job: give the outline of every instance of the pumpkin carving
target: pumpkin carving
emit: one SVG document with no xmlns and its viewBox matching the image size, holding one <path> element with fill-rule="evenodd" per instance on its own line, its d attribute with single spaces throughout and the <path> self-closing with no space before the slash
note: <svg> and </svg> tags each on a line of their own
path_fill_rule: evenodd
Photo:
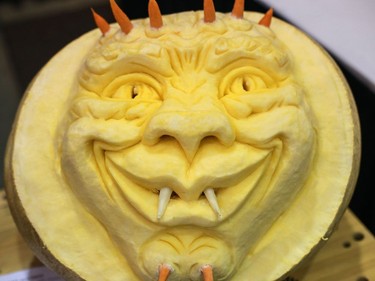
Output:
<svg viewBox="0 0 375 281">
<path fill-rule="evenodd" d="M 350 91 L 341 73 L 326 52 L 298 29 L 272 16 L 243 11 L 243 1 L 237 1 L 231 14 L 215 13 L 212 1 L 204 1 L 204 11 L 190 12 L 162 16 L 155 1 L 150 0 L 149 9 L 150 18 L 130 21 L 112 0 L 111 5 L 118 24 L 109 24 L 94 12 L 94 16 L 99 28 L 84 35 L 64 48 L 44 67 L 31 84 L 20 107 L 8 147 L 6 161 L 6 189 L 14 218 L 21 232 L 39 258 L 67 280 L 231 280 L 279 280 L 325 240 L 348 203 L 357 177 L 359 158 L 359 128 L 356 110 Z"/>
</svg>

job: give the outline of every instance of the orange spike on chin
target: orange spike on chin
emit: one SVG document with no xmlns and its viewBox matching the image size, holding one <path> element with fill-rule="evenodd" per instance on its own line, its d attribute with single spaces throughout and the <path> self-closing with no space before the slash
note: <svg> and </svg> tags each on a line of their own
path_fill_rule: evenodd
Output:
<svg viewBox="0 0 375 281">
<path fill-rule="evenodd" d="M 133 26 L 131 22 L 127 16 L 120 8 L 114 0 L 110 0 L 110 4 L 112 9 L 113 14 L 117 22 L 120 26 L 121 30 L 126 34 L 127 34 L 132 30 Z"/>
<path fill-rule="evenodd" d="M 239 18 L 243 18 L 244 10 L 244 0 L 236 0 L 233 7 L 232 14 L 234 17 Z"/>
<path fill-rule="evenodd" d="M 271 7 L 271 10 L 270 8 L 259 22 L 259 25 L 264 25 L 262 26 L 270 27 L 273 15 L 273 10 Z"/>
<path fill-rule="evenodd" d="M 110 26 L 106 20 L 101 16 L 95 12 L 93 8 L 91 8 L 92 13 L 94 18 L 95 23 L 102 33 L 104 35 L 110 30 Z"/>
<path fill-rule="evenodd" d="M 214 5 L 213 0 L 204 0 L 204 22 L 209 23 L 214 22 L 216 18 L 215 9 Z"/>
<path fill-rule="evenodd" d="M 172 270 L 172 268 L 168 265 L 161 265 L 159 268 L 159 274 L 158 281 L 165 281 L 167 280 L 169 275 Z"/>
<path fill-rule="evenodd" d="M 157 0 L 149 0 L 148 9 L 149 16 L 150 20 L 150 26 L 154 28 L 159 28 L 163 26 L 163 22 L 161 13 L 158 5 L 156 1 Z"/>
<path fill-rule="evenodd" d="M 204 281 L 213 281 L 213 273 L 212 266 L 208 265 L 206 265 L 202 267 L 201 270 L 203 274 L 203 277 Z"/>
</svg>

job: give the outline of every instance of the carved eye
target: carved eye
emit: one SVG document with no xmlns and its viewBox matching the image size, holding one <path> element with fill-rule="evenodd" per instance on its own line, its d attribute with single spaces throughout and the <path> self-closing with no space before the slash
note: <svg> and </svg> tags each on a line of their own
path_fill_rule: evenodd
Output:
<svg viewBox="0 0 375 281">
<path fill-rule="evenodd" d="M 145 83 L 133 82 L 135 83 L 130 83 L 123 85 L 116 90 L 112 96 L 112 98 L 121 99 L 132 100 L 130 99 L 136 100 L 141 99 L 143 100 L 160 99 L 160 98 L 156 90 L 151 85 L 143 84 Z"/>
<path fill-rule="evenodd" d="M 144 100 L 142 101 L 151 100 L 161 100 L 161 86 L 159 82 L 151 76 L 146 74 L 133 73 L 120 76 L 115 79 L 107 86 L 103 92 L 104 96 L 115 99 L 128 100 Z"/>
<path fill-rule="evenodd" d="M 221 95 L 223 96 L 233 94 L 235 95 L 248 94 L 261 91 L 267 89 L 272 88 L 276 86 L 275 80 L 267 74 L 261 70 L 253 67 L 246 67 L 232 70 L 223 80 L 221 84 Z"/>
<path fill-rule="evenodd" d="M 256 90 L 263 89 L 267 88 L 267 84 L 261 78 L 257 76 L 244 74 L 244 75 L 235 78 L 230 85 L 230 87 L 229 91 L 236 94 L 243 94 L 250 93 Z"/>
</svg>

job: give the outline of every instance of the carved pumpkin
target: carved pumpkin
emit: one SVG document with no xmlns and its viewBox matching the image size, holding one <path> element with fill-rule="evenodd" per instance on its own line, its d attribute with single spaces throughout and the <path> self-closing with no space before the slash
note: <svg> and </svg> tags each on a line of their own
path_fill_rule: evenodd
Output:
<svg viewBox="0 0 375 281">
<path fill-rule="evenodd" d="M 356 111 L 349 88 L 334 62 L 323 49 L 296 28 L 278 19 L 271 20 L 271 11 L 264 19 L 259 13 L 243 12 L 243 2 L 237 1 L 231 14 L 214 13 L 212 1 L 205 1 L 205 10 L 161 16 L 155 1 L 150 0 L 150 19 L 129 21 L 124 13 L 111 1 L 118 24 L 108 25 L 104 19 L 94 13 L 100 29 L 89 32 L 67 46 L 44 67 L 29 87 L 20 108 L 9 143 L 6 161 L 6 188 L 13 214 L 20 230 L 39 258 L 67 280 L 157 280 L 209 280 L 279 280 L 329 236 L 335 223 L 348 203 L 358 173 L 359 151 L 359 129 Z"/>
</svg>

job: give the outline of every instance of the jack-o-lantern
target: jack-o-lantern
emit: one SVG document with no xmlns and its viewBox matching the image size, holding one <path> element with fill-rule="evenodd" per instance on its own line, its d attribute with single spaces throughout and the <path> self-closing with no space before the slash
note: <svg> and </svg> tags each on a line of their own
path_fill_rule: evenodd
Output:
<svg viewBox="0 0 375 281">
<path fill-rule="evenodd" d="M 348 86 L 332 59 L 313 41 L 294 27 L 277 19 L 271 21 L 272 11 L 264 15 L 243 11 L 243 1 L 237 1 L 231 14 L 215 13 L 212 1 L 205 1 L 204 11 L 190 12 L 162 16 L 154 0 L 149 3 L 149 19 L 130 21 L 112 0 L 112 8 L 118 24 L 110 25 L 94 11 L 94 17 L 100 29 L 89 32 L 67 46 L 46 65 L 31 84 L 21 105 L 8 147 L 6 186 L 12 211 L 20 230 L 40 259 L 68 280 L 199 280 L 276 280 L 281 278 L 330 235 L 334 224 L 342 214 L 348 202 L 358 173 L 359 147 L 359 129 L 356 111 Z"/>
</svg>

